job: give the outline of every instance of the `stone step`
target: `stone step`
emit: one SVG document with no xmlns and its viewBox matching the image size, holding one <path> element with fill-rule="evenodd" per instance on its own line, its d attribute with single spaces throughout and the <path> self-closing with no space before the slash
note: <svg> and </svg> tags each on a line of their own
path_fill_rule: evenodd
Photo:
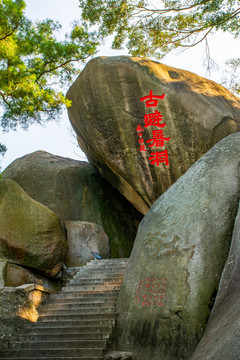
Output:
<svg viewBox="0 0 240 360">
<path fill-rule="evenodd" d="M 69 291 L 59 292 L 51 295 L 50 299 L 56 299 L 75 298 L 80 298 L 87 295 L 87 296 L 92 295 L 96 295 L 96 297 L 100 296 L 101 297 L 114 295 L 116 297 L 120 291 L 115 289 L 116 290 L 106 291 L 97 290 L 93 290 L 87 291 L 89 290 L 81 291 Z"/>
<path fill-rule="evenodd" d="M 82 272 L 89 271 L 95 269 L 101 271 L 107 270 L 120 271 L 117 269 L 123 269 L 125 272 L 125 270 L 127 266 L 126 264 L 119 264 L 115 265 L 107 264 L 102 264 L 96 263 L 98 264 L 93 263 L 91 264 L 86 265 L 88 266 L 83 266 L 82 268 L 77 271 L 77 273 Z"/>
<path fill-rule="evenodd" d="M 98 266 L 96 267 L 105 266 L 126 266 L 128 264 L 128 260 L 126 261 L 122 259 L 123 260 L 114 260 L 105 259 L 97 261 L 92 260 L 85 265 L 88 269 L 89 266 Z"/>
<path fill-rule="evenodd" d="M 108 271 L 110 272 L 103 270 L 93 271 L 93 269 L 88 269 L 90 270 L 81 271 L 76 273 L 70 281 L 74 278 L 78 277 L 85 278 L 85 277 L 88 279 L 92 277 L 93 278 L 102 278 L 100 279 L 107 278 L 111 278 L 109 279 L 120 277 L 118 278 L 123 278 L 125 274 L 125 271 L 117 271 L 119 270 L 112 271 Z"/>
<path fill-rule="evenodd" d="M 85 265 L 74 270 L 77 271 L 81 271 L 93 267 L 97 268 L 106 267 L 112 268 L 125 267 L 126 269 L 128 262 L 123 262 L 125 261 L 119 262 L 114 262 L 102 261 L 98 262 L 94 261 L 90 261 Z"/>
<path fill-rule="evenodd" d="M 113 258 L 109 259 L 101 259 L 97 260 L 93 259 L 88 262 L 88 264 L 94 262 L 102 263 L 107 262 L 107 263 L 112 262 L 116 263 L 119 262 L 128 262 L 129 260 L 129 258 Z"/>
<path fill-rule="evenodd" d="M 56 341 L 25 341 L 18 344 L 17 343 L 13 344 L 13 348 L 22 349 L 34 349 L 39 350 L 52 349 L 56 348 L 57 349 L 61 348 L 62 349 L 73 349 L 78 348 L 85 349 L 83 348 L 94 349 L 105 349 L 107 344 L 106 340 L 86 340 L 88 339 L 82 340 L 66 340 L 59 337 L 60 338 Z"/>
<path fill-rule="evenodd" d="M 110 304 L 116 302 L 117 296 L 118 293 L 111 296 L 108 296 L 108 294 L 104 294 L 102 297 L 103 294 L 100 294 L 93 297 L 85 296 L 66 297 L 56 298 L 50 299 L 45 302 L 45 305 L 52 304 L 58 304 L 62 306 L 62 305 L 67 304 L 83 304 L 93 302 L 100 302 L 103 304 Z"/>
<path fill-rule="evenodd" d="M 84 308 L 62 309 L 54 309 L 56 310 L 48 309 L 39 311 L 40 318 L 44 317 L 45 316 L 62 316 L 60 315 L 79 316 L 89 314 L 101 315 L 106 314 L 112 314 L 116 313 L 116 308 L 114 307 L 82 307 Z"/>
<path fill-rule="evenodd" d="M 115 310 L 116 306 L 114 302 L 103 302 L 97 301 L 95 302 L 91 301 L 85 302 L 69 303 L 58 303 L 54 302 L 40 306 L 39 313 L 43 313 L 47 311 L 62 311 L 60 310 L 66 311 L 64 310 L 77 311 L 83 309 L 90 309 L 94 311 L 98 309 L 100 310 L 111 309 Z"/>
<path fill-rule="evenodd" d="M 68 334 L 76 334 L 85 336 L 85 334 L 97 335 L 98 334 L 110 334 L 112 330 L 112 325 L 102 326 L 98 324 L 99 325 L 89 327 L 87 326 L 75 326 L 55 327 L 57 326 L 51 327 L 52 326 L 46 327 L 37 327 L 37 326 L 26 329 L 24 329 L 23 334 L 25 334 L 24 336 L 29 334 L 34 335 L 48 335 L 46 336 L 56 335 L 56 336 L 60 334 L 63 337 Z"/>
<path fill-rule="evenodd" d="M 97 332 L 93 333 L 85 332 L 75 333 L 69 332 L 71 333 L 62 333 L 54 334 L 51 332 L 48 334 L 32 334 L 22 335 L 20 340 L 19 338 L 18 341 L 31 341 L 35 342 L 37 341 L 41 342 L 46 341 L 59 341 L 60 337 L 62 340 L 64 337 L 64 341 L 69 340 L 79 340 L 77 341 L 86 340 L 108 340 L 110 337 L 110 328 L 103 328 L 101 332 L 97 333 Z"/>
<path fill-rule="evenodd" d="M 110 262 L 112 263 L 104 262 L 100 262 L 92 261 L 94 262 L 90 262 L 85 266 L 84 266 L 77 271 L 81 271 L 85 269 L 94 268 L 113 268 L 111 269 L 118 268 L 125 268 L 127 267 L 127 263 L 125 262 Z"/>
<path fill-rule="evenodd" d="M 58 321 L 54 320 L 44 321 L 38 321 L 37 323 L 37 327 L 48 328 L 60 327 L 64 328 L 65 327 L 86 326 L 90 327 L 103 326 L 112 326 L 116 323 L 114 319 L 108 319 L 110 320 L 104 319 L 97 319 L 99 320 L 93 319 L 85 319 L 83 320 L 64 320 Z"/>
<path fill-rule="evenodd" d="M 67 287 L 62 288 L 63 293 L 68 292 L 74 291 L 78 292 L 83 291 L 87 292 L 98 291 L 103 292 L 115 290 L 120 290 L 121 284 L 113 285 L 115 284 L 103 285 L 99 284 L 93 285 L 90 284 L 82 285 L 75 284 Z"/>
<path fill-rule="evenodd" d="M 73 277 L 61 291 L 51 294 L 39 311 L 40 315 L 38 321 L 23 331 L 17 342 L 12 344 L 12 349 L 0 351 L 0 358 L 7 360 L 28 360 L 32 359 L 39 360 L 69 360 L 73 359 L 98 360 L 103 360 L 103 351 L 107 348 L 107 343 L 112 334 L 115 323 L 116 315 L 116 302 L 126 269 L 128 259 L 103 259 L 98 261 L 93 260 L 89 262 L 83 267 L 68 269 L 67 272 L 75 271 L 75 275 Z"/>
<path fill-rule="evenodd" d="M 76 279 L 74 282 L 73 280 L 69 281 L 67 285 L 65 286 L 68 287 L 70 283 L 72 285 L 76 284 L 75 283 L 80 285 L 89 284 L 109 284 L 107 283 L 114 284 L 121 284 L 123 280 L 123 277 L 114 278 L 110 277 L 105 277 L 107 278 L 84 278 Z M 77 283 L 76 281 L 77 279 Z"/>
<path fill-rule="evenodd" d="M 98 281 L 114 281 L 121 280 L 123 279 L 125 274 L 122 273 L 106 274 L 90 273 L 85 272 L 83 273 L 77 273 L 69 282 L 73 280 L 74 278 L 78 278 L 79 276 L 79 280 L 87 281 L 91 280 Z M 119 274 L 119 276 L 115 276 L 118 275 Z M 117 275 L 114 275 L 115 274 Z"/>
<path fill-rule="evenodd" d="M 59 348 L 40 349 L 36 350 L 36 355 L 39 357 L 47 356 L 51 358 L 54 358 L 62 356 L 63 357 L 75 356 L 76 357 L 88 355 L 101 357 L 104 350 L 100 349 L 82 348 L 62 349 L 59 343 Z M 27 356 L 31 358 L 33 354 L 33 349 L 10 349 L 8 350 L 0 350 L 0 359 L 3 359 L 4 356 L 9 358 L 16 357 L 23 357 L 25 360 Z"/>
<path fill-rule="evenodd" d="M 40 315 L 38 320 L 39 324 L 40 322 L 59 321 L 59 322 L 64 321 L 72 321 L 91 320 L 100 320 L 98 321 L 105 320 L 114 320 L 116 317 L 116 315 L 112 313 L 100 314 L 92 313 L 88 313 L 74 314 L 72 315 L 67 313 L 58 315 L 50 315 L 48 314 L 44 315 Z"/>
<path fill-rule="evenodd" d="M 78 273 L 82 272 L 86 272 L 95 270 L 96 272 L 98 271 L 102 271 L 102 272 L 106 271 L 110 271 L 117 272 L 123 271 L 125 272 L 127 266 L 122 264 L 123 265 L 116 265 L 118 266 L 105 264 L 101 265 L 99 265 L 91 264 L 85 267 L 76 272 Z"/>
</svg>

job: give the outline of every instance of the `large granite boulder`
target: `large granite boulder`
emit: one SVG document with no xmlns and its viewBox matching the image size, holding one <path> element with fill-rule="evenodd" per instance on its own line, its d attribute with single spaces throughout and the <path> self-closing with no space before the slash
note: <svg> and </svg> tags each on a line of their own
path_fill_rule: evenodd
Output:
<svg viewBox="0 0 240 360">
<path fill-rule="evenodd" d="M 68 110 L 70 120 L 77 134 L 80 146 L 86 154 L 90 162 L 98 167 L 102 175 L 116 188 L 141 212 L 145 214 L 154 201 L 164 192 L 195 162 L 216 143 L 228 135 L 240 130 L 240 99 L 218 84 L 187 71 L 176 69 L 154 61 L 142 58 L 122 56 L 115 57 L 100 57 L 90 60 L 66 95 L 72 102 L 72 106 Z M 145 96 L 160 96 L 165 94 L 165 98 L 140 101 Z M 145 145 L 145 151 L 140 151 L 140 146 Z M 157 105 L 152 102 L 158 100 Z M 143 119 L 146 113 L 148 118 Z"/>
<path fill-rule="evenodd" d="M 111 246 L 111 257 L 129 257 L 136 234 L 137 228 L 142 216 L 122 195 L 100 176 L 99 171 L 89 163 L 53 155 L 43 151 L 38 151 L 17 159 L 5 169 L 2 175 L 3 180 L 9 178 L 14 180 L 34 199 L 45 205 L 60 217 L 62 226 L 65 231 L 65 221 L 84 221 L 96 223 L 103 227 L 109 238 Z"/>
<path fill-rule="evenodd" d="M 219 286 L 218 293 L 203 336 L 192 357 L 191 360 L 200 360 L 204 359 L 211 360 L 236 360 L 240 358 L 240 208 L 238 208 L 238 214 L 236 218 L 230 251 L 226 262 Z"/>
<path fill-rule="evenodd" d="M 50 210 L 45 206 L 34 200 L 24 192 L 22 188 L 13 180 L 8 179 L 0 181 L 0 253 L 8 259 L 17 264 L 20 264 L 40 271 L 49 276 L 56 276 L 61 268 L 68 249 L 67 241 L 62 231 L 59 218 Z"/>
<path fill-rule="evenodd" d="M 138 360 L 174 360 L 189 359 L 201 337 L 217 292 L 220 279 L 229 251 L 240 194 L 240 132 L 229 136 L 218 143 L 197 162 L 155 202 L 140 224 L 132 253 L 128 265 L 123 285 L 120 291 L 118 303 L 118 320 L 117 345 L 119 349 L 132 351 L 138 354 Z"/>
<path fill-rule="evenodd" d="M 88 222 L 78 221 L 66 221 L 67 236 L 69 245 L 69 248 L 65 263 L 67 267 L 76 267 L 84 265 L 89 261 L 94 258 L 91 252 L 97 252 L 103 258 L 109 258 L 110 253 L 109 240 L 106 234 L 100 225 Z"/>
</svg>

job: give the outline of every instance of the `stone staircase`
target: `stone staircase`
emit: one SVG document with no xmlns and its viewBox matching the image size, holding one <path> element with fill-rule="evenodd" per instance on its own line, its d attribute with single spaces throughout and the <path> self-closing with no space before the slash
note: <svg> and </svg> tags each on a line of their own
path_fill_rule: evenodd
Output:
<svg viewBox="0 0 240 360">
<path fill-rule="evenodd" d="M 45 304 L 40 307 L 39 311 L 40 315 L 38 321 L 27 328 L 25 332 L 21 337 L 18 342 L 14 343 L 9 350 L 0 350 L 0 359 L 23 360 L 33 359 L 38 360 L 50 359 L 67 360 L 75 359 L 88 360 L 98 360 L 103 359 L 103 355 L 114 328 L 116 315 L 116 301 L 122 282 L 128 259 L 105 259 L 101 260 L 94 260 L 79 268 L 76 274 L 60 292 L 52 294 Z"/>
</svg>

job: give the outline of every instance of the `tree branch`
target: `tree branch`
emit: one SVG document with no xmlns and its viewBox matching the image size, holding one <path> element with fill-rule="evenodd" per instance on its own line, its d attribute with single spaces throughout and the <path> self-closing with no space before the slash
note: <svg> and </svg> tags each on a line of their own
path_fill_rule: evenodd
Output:
<svg viewBox="0 0 240 360">
<path fill-rule="evenodd" d="M 11 33 L 5 35 L 4 37 L 0 38 L 0 41 L 4 40 L 8 37 L 12 36 L 15 31 L 16 31 L 18 27 L 18 23 L 13 29 Z"/>
<path fill-rule="evenodd" d="M 143 7 L 139 7 L 136 5 L 129 3 L 129 6 L 138 7 L 136 8 L 143 9 L 145 11 L 153 12 L 157 13 L 166 14 L 164 13 L 175 12 L 179 12 L 192 9 L 193 8 L 204 3 L 204 1 L 199 1 L 201 2 L 195 3 L 192 5 L 187 7 L 179 8 L 161 9 L 147 9 L 149 8 L 142 6 Z"/>
<path fill-rule="evenodd" d="M 179 46 L 184 47 L 189 47 L 187 48 L 191 47 L 194 47 L 195 46 L 204 40 L 213 29 L 213 27 L 211 27 L 200 40 L 195 43 L 190 44 L 192 45 L 186 45 L 182 44 Z M 195 32 L 194 30 L 191 35 L 190 33 L 189 36 L 193 35 Z M 181 39 L 181 41 L 183 40 L 185 39 Z"/>
<path fill-rule="evenodd" d="M 66 65 L 71 62 L 77 62 L 81 60 L 84 60 L 91 56 L 92 55 L 88 55 L 88 56 L 80 58 L 74 59 L 70 59 L 63 63 L 48 70 L 43 71 L 37 78 L 36 81 L 37 82 L 44 74 L 52 72 L 60 68 L 65 66 Z"/>
<path fill-rule="evenodd" d="M 2 98 L 4 103 L 11 109 L 12 109 L 11 105 L 10 104 L 7 100 L 6 97 L 3 92 L 0 91 L 0 94 Z"/>
</svg>

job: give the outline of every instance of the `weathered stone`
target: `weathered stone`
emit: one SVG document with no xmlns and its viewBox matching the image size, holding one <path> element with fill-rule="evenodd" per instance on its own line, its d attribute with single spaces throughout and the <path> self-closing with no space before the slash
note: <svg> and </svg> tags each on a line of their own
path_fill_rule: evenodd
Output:
<svg viewBox="0 0 240 360">
<path fill-rule="evenodd" d="M 9 179 L 0 181 L 0 252 L 8 259 L 15 263 L 39 270 L 49 276 L 55 276 L 59 272 L 68 249 L 67 241 L 61 229 L 59 218 L 50 210 L 45 206 L 30 198 L 15 181 Z"/>
<path fill-rule="evenodd" d="M 221 275 L 228 255 L 240 194 L 240 175 L 239 171 L 240 159 L 240 133 L 228 136 L 216 145 L 200 159 L 166 192 L 157 200 L 143 219 L 139 227 L 133 250 L 129 261 L 123 285 L 120 291 L 118 303 L 118 332 L 116 337 L 118 341 L 117 348 L 132 351 L 137 354 L 140 360 L 153 360 L 157 359 L 172 360 L 189 359 L 198 343 L 202 335 L 218 286 Z"/>
<path fill-rule="evenodd" d="M 136 360 L 136 358 L 134 354 L 130 352 L 118 351 L 113 351 L 108 353 L 104 356 L 104 360 Z"/>
<path fill-rule="evenodd" d="M 67 236 L 69 245 L 69 248 L 65 263 L 67 267 L 75 267 L 80 266 L 85 264 L 89 261 L 93 259 L 93 254 L 92 256 L 91 251 L 96 252 L 100 254 L 102 258 L 109 258 L 110 253 L 109 242 L 108 238 L 106 234 L 100 225 L 92 223 L 80 221 L 66 221 Z"/>
<path fill-rule="evenodd" d="M 66 221 L 84 221 L 96 223 L 102 226 L 109 238 L 111 245 L 111 257 L 129 257 L 136 234 L 137 228 L 142 216 L 125 198 L 106 181 L 101 178 L 98 170 L 89 163 L 56 156 L 43 151 L 38 151 L 15 160 L 2 174 L 3 179 L 9 178 L 14 180 L 33 198 L 46 206 L 59 216 L 64 230 Z"/>
<path fill-rule="evenodd" d="M 211 360 L 236 360 L 240 358 L 240 209 L 239 207 L 235 223 L 231 247 L 223 272 L 214 306 L 211 312 L 209 320 L 202 338 L 193 355 L 190 360 L 200 360 L 204 359 Z"/>
<path fill-rule="evenodd" d="M 44 286 L 46 288 L 54 290 L 59 290 L 60 288 L 60 281 L 58 280 L 53 281 L 53 280 L 46 278 L 27 269 L 22 267 L 22 266 L 11 263 L 7 263 L 5 267 L 4 276 L 4 285 L 8 287 L 16 287 L 20 286 L 24 284 L 36 284 Z"/>
<path fill-rule="evenodd" d="M 90 162 L 98 167 L 102 175 L 116 188 L 141 212 L 145 214 L 154 201 L 163 193 L 195 162 L 216 143 L 226 136 L 240 130 L 240 100 L 223 87 L 211 81 L 198 76 L 190 72 L 173 68 L 157 62 L 142 58 L 122 56 L 116 57 L 100 57 L 90 60 L 66 95 L 72 102 L 72 106 L 68 108 L 70 120 L 77 134 L 80 146 L 87 155 Z M 150 147 L 145 143 L 153 137 L 152 131 L 160 128 L 155 126 L 145 127 L 142 133 L 147 151 L 139 151 L 139 138 L 136 131 L 137 124 L 144 127 L 144 114 L 155 113 L 156 108 L 163 116 L 163 121 L 166 125 L 163 130 L 163 136 L 171 139 L 165 142 L 165 147 Z M 169 162 L 168 168 L 163 162 L 158 166 L 150 164 L 149 159 L 151 152 L 162 151 L 166 148 L 168 152 Z M 154 95 L 165 94 L 165 98 L 159 101 L 157 107 L 147 108 L 140 98 L 149 95 L 151 89 Z"/>
</svg>

